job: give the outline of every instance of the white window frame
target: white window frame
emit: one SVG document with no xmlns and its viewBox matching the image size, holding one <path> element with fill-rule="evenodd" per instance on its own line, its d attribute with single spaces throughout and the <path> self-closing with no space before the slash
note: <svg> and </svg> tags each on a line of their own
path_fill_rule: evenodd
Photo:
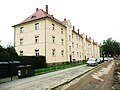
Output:
<svg viewBox="0 0 120 90">
<path fill-rule="evenodd" d="M 72 46 L 74 49 L 74 42 L 72 42 Z"/>
<path fill-rule="evenodd" d="M 52 49 L 52 56 L 55 57 L 55 54 L 56 50 L 54 49 Z"/>
<path fill-rule="evenodd" d="M 35 30 L 39 30 L 39 23 L 35 23 Z"/>
<path fill-rule="evenodd" d="M 61 34 L 64 34 L 63 29 L 62 27 L 61 30 Z"/>
<path fill-rule="evenodd" d="M 35 52 L 35 56 L 39 56 L 39 49 L 36 49 Z"/>
<path fill-rule="evenodd" d="M 55 24 L 52 23 L 52 30 L 55 30 Z"/>
<path fill-rule="evenodd" d="M 69 41 L 71 41 L 71 36 L 69 34 Z"/>
<path fill-rule="evenodd" d="M 61 45 L 64 45 L 64 39 L 61 39 Z"/>
<path fill-rule="evenodd" d="M 61 56 L 64 57 L 64 50 L 61 50 Z"/>
<path fill-rule="evenodd" d="M 77 48 L 78 50 L 78 44 L 76 44 Z"/>
<path fill-rule="evenodd" d="M 20 38 L 20 45 L 23 45 L 23 38 Z"/>
<path fill-rule="evenodd" d="M 74 38 L 73 32 L 72 34 L 72 38 Z"/>
<path fill-rule="evenodd" d="M 79 52 L 77 52 L 77 57 L 79 57 Z"/>
<path fill-rule="evenodd" d="M 55 43 L 55 36 L 52 36 L 52 43 Z"/>
<path fill-rule="evenodd" d="M 24 27 L 20 27 L 20 33 L 23 33 L 24 31 Z"/>
<path fill-rule="evenodd" d="M 23 56 L 23 50 L 20 50 L 20 56 Z"/>
<path fill-rule="evenodd" d="M 71 51 L 71 46 L 69 46 L 69 51 Z"/>
<path fill-rule="evenodd" d="M 39 36 L 35 36 L 35 43 L 39 43 Z"/>
</svg>

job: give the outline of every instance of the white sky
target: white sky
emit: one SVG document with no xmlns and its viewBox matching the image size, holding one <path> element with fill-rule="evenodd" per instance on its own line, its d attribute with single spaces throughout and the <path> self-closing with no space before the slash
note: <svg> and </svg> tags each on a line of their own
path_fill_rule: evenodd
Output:
<svg viewBox="0 0 120 90">
<path fill-rule="evenodd" d="M 108 38 L 111 37 L 115 40 L 119 42 L 120 42 L 120 34 L 119 36 L 120 30 L 120 0 L 2 0 L 0 3 L 0 40 L 3 40 L 0 43 L 1 44 L 5 46 L 9 44 L 8 43 L 14 44 L 14 28 L 10 26 L 17 24 L 21 22 L 29 16 L 35 12 L 36 8 L 42 9 L 45 10 L 45 5 L 49 5 L 49 14 L 53 14 L 56 18 L 62 21 L 65 18 L 70 19 L 71 23 L 75 26 L 75 29 L 80 29 L 80 33 L 84 33 L 99 43 Z"/>
</svg>

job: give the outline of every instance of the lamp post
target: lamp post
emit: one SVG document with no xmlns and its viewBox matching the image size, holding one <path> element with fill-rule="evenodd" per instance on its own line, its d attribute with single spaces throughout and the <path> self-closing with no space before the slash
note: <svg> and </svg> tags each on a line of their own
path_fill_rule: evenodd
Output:
<svg viewBox="0 0 120 90">
<path fill-rule="evenodd" d="M 13 59 L 10 61 L 8 61 L 9 65 L 9 74 L 12 82 L 13 80 Z"/>
</svg>

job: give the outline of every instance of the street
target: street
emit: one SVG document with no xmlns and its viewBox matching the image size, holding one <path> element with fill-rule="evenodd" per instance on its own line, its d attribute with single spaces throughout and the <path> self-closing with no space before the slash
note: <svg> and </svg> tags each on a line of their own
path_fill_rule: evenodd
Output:
<svg viewBox="0 0 120 90">
<path fill-rule="evenodd" d="M 106 62 L 105 62 L 102 64 L 97 68 L 96 68 L 92 71 L 82 76 L 83 77 L 78 78 L 70 83 L 62 86 L 61 87 L 54 89 L 57 90 L 109 90 L 111 89 L 112 81 L 112 77 L 115 63 L 114 65 L 114 61 L 108 61 Z"/>
<path fill-rule="evenodd" d="M 0 90 L 42 90 L 51 89 L 67 82 L 68 82 L 74 78 L 85 73 L 94 68 L 96 67 L 88 67 L 85 65 L 81 65 L 79 66 L 78 66 L 62 70 L 60 70 L 58 71 L 45 74 L 31 77 L 20 79 L 14 81 L 1 84 L 0 85 Z"/>
<path fill-rule="evenodd" d="M 14 81 L 2 84 L 0 84 L 0 90 L 52 90 L 50 89 L 55 90 L 120 90 L 115 88 L 119 88 L 119 82 L 120 80 L 118 80 L 120 73 L 118 70 L 120 65 L 120 61 L 118 62 L 111 60 L 112 61 L 107 61 L 94 67 L 92 66 L 88 66 L 84 65 L 78 66 L 71 68 L 54 72 L 53 72 L 46 74 L 36 76 L 27 78 L 21 79 Z M 115 72 L 114 69 L 114 65 L 115 67 Z M 117 80 L 119 81 L 116 81 Z"/>
</svg>

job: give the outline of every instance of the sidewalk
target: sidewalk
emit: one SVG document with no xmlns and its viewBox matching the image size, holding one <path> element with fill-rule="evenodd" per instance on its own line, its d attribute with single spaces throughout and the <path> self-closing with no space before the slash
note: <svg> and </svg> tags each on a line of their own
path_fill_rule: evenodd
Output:
<svg viewBox="0 0 120 90">
<path fill-rule="evenodd" d="M 94 68 L 95 67 L 89 67 L 85 65 L 80 65 L 82 66 L 79 66 L 71 68 L 58 71 L 49 73 L 47 74 L 40 75 L 32 77 L 26 78 L 21 79 L 10 82 L 5 83 L 1 84 L 0 85 L 0 90 L 48 90 L 55 87 L 60 85 L 71 80 L 76 77 Z"/>
</svg>

